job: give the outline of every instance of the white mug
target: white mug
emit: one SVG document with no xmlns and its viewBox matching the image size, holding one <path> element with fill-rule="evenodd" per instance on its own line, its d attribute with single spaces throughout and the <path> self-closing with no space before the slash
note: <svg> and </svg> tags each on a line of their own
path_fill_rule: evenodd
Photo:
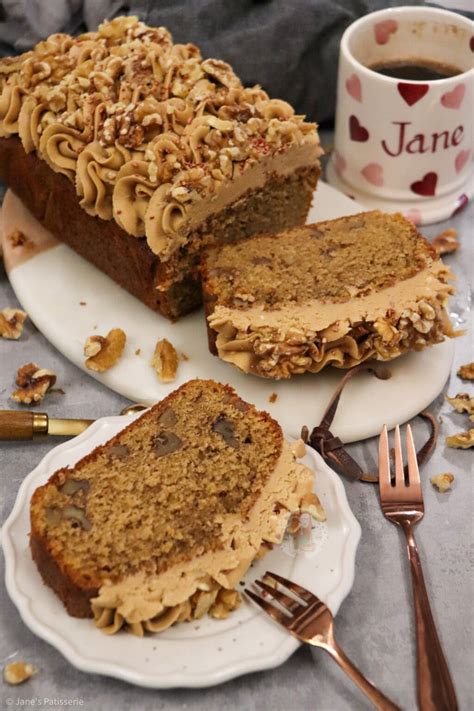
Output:
<svg viewBox="0 0 474 711">
<path fill-rule="evenodd" d="M 329 182 L 367 207 L 401 212 L 418 224 L 427 224 L 446 219 L 462 209 L 473 196 L 474 186 L 472 167 L 473 148 L 474 40 L 473 22 L 462 16 L 445 10 L 425 7 L 398 7 L 372 13 L 356 21 L 345 32 L 341 40 L 336 115 L 335 146 L 327 171 Z M 417 64 L 433 62 L 456 67 L 459 73 L 445 78 L 427 81 L 397 78 L 384 75 L 370 68 L 395 62 Z"/>
</svg>

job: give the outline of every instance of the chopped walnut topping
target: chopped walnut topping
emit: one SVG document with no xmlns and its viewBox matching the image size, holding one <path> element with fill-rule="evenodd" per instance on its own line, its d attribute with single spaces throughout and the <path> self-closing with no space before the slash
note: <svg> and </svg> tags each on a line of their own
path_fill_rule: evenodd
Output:
<svg viewBox="0 0 474 711">
<path fill-rule="evenodd" d="M 432 239 L 431 243 L 439 256 L 457 251 L 460 246 L 457 230 L 450 228 L 440 233 Z"/>
<path fill-rule="evenodd" d="M 470 430 L 457 433 L 455 435 L 449 436 L 445 438 L 446 445 L 449 447 L 466 449 L 474 446 L 474 428 L 471 428 Z"/>
<path fill-rule="evenodd" d="M 16 228 L 15 230 L 8 235 L 8 239 L 12 247 L 14 248 L 22 246 L 31 246 L 31 242 L 25 234 Z"/>
<path fill-rule="evenodd" d="M 151 364 L 156 371 L 161 382 L 166 383 L 175 381 L 178 364 L 178 358 L 177 353 L 173 345 L 166 339 L 162 339 L 157 342 Z"/>
<path fill-rule="evenodd" d="M 85 364 L 87 368 L 99 372 L 103 372 L 115 365 L 122 356 L 126 341 L 126 335 L 122 329 L 117 328 L 111 330 L 106 337 L 93 335 L 87 338 L 84 348 L 84 354 L 86 357 Z"/>
<path fill-rule="evenodd" d="M 209 615 L 215 619 L 226 619 L 229 615 L 229 614 L 240 606 L 242 600 L 241 596 L 237 591 L 233 590 L 220 589 L 218 593 L 215 601 L 209 610 Z"/>
<path fill-rule="evenodd" d="M 19 388 L 12 393 L 12 399 L 23 404 L 35 404 L 42 401 L 46 393 L 56 382 L 56 376 L 51 370 L 41 369 L 34 363 L 28 363 L 19 368 L 16 377 L 16 383 Z"/>
<path fill-rule="evenodd" d="M 326 515 L 318 497 L 315 493 L 312 492 L 305 495 L 302 500 L 300 507 L 302 512 L 306 512 L 310 514 L 316 521 L 322 522 L 326 520 Z"/>
<path fill-rule="evenodd" d="M 37 673 L 37 669 L 34 665 L 20 661 L 7 664 L 4 668 L 3 673 L 5 682 L 11 685 L 18 685 L 23 683 Z"/>
<path fill-rule="evenodd" d="M 446 396 L 446 400 L 450 403 L 455 410 L 460 413 L 466 413 L 471 416 L 474 415 L 474 397 L 472 397 L 467 393 L 459 393 L 454 397 Z"/>
<path fill-rule="evenodd" d="M 451 486 L 455 478 L 453 474 L 449 473 L 443 473 L 438 475 L 431 477 L 430 481 L 442 494 L 452 487 Z"/>
<path fill-rule="evenodd" d="M 457 374 L 461 379 L 470 380 L 474 380 L 474 362 L 473 362 L 463 365 L 458 369 Z"/>
<path fill-rule="evenodd" d="M 0 313 L 0 336 L 7 339 L 18 340 L 22 334 L 24 321 L 26 320 L 27 316 L 26 312 L 15 308 L 4 308 Z"/>
</svg>

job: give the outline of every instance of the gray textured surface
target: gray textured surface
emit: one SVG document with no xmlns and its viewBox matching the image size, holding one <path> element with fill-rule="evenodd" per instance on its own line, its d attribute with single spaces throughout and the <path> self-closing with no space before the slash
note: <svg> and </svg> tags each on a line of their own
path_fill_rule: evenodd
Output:
<svg viewBox="0 0 474 711">
<path fill-rule="evenodd" d="M 59 705 L 65 700 L 82 699 L 86 711 L 121 709 L 203 709 L 287 710 L 352 711 L 372 708 L 323 652 L 302 648 L 282 666 L 274 670 L 248 675 L 217 687 L 201 690 L 179 690 L 162 692 L 136 688 L 115 680 L 81 673 L 68 664 L 56 650 L 34 636 L 22 622 L 0 582 L 0 664 L 21 658 L 37 664 L 41 672 L 21 688 L 0 687 L 0 708 L 7 708 L 7 697 L 16 705 L 48 700 L 43 706 Z M 470 388 L 455 376 L 458 365 L 473 359 L 471 335 L 456 340 L 455 362 L 449 384 L 431 409 L 442 416 L 442 435 L 437 450 L 422 473 L 427 514 L 418 529 L 418 540 L 435 618 L 454 678 L 461 709 L 474 708 L 472 672 L 473 645 L 472 506 L 472 451 L 446 450 L 443 437 L 467 426 L 467 418 L 452 412 L 443 399 L 445 392 L 453 394 Z M 363 529 L 357 556 L 355 583 L 336 620 L 337 638 L 348 655 L 382 690 L 404 709 L 416 709 L 415 684 L 415 655 L 410 587 L 403 543 L 400 532 L 382 517 L 375 489 L 371 485 L 345 482 L 349 502 Z M 52 416 L 97 417 L 118 413 L 127 401 L 101 386 L 64 359 L 29 322 L 20 342 L 0 341 L 0 408 L 13 407 L 9 397 L 17 367 L 34 359 L 40 366 L 51 368 L 58 374 L 58 385 L 65 389 L 65 395 L 52 394 L 43 406 Z M 58 441 L 52 439 L 42 443 L 0 443 L 0 462 L 2 522 L 11 510 L 20 482 Z M 459 229 L 462 245 L 460 252 L 446 259 L 459 276 L 460 294 L 453 300 L 452 311 L 467 314 L 473 258 L 473 225 L 474 209 L 472 205 L 448 224 Z M 430 475 L 447 471 L 454 472 L 456 479 L 453 490 L 441 496 L 428 481 Z M 377 443 L 373 440 L 350 448 L 369 469 L 374 469 Z M 0 308 L 18 303 L 0 265 Z M 425 436 L 425 424 L 415 423 L 415 434 L 418 440 Z M 424 229 L 429 236 L 437 233 L 443 225 Z"/>
</svg>

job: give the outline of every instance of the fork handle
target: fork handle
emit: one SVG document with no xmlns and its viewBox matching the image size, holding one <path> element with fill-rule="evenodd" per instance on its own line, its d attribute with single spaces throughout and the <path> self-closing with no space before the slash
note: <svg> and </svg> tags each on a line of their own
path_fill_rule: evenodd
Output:
<svg viewBox="0 0 474 711">
<path fill-rule="evenodd" d="M 410 521 L 403 521 L 402 527 L 406 535 L 407 547 L 412 579 L 415 614 L 417 650 L 417 679 L 419 707 L 421 711 L 456 711 L 458 707 L 455 690 L 449 670 L 436 629 L 430 606 L 419 555 Z"/>
<path fill-rule="evenodd" d="M 373 685 L 357 668 L 346 655 L 333 638 L 330 645 L 324 645 L 323 648 L 329 653 L 342 669 L 368 698 L 379 711 L 401 711 L 399 707 L 392 702 Z"/>
</svg>

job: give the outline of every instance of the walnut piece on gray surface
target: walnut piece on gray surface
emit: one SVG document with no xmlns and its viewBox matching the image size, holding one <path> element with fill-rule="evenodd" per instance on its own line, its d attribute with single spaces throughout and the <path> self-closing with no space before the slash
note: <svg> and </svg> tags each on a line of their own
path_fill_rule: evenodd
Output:
<svg viewBox="0 0 474 711">
<path fill-rule="evenodd" d="M 445 437 L 445 442 L 448 447 L 466 449 L 474 446 L 474 428 L 472 428 L 467 431 L 460 432 L 453 435 Z"/>
<path fill-rule="evenodd" d="M 443 493 L 450 489 L 455 478 L 453 474 L 449 473 L 443 473 L 438 475 L 431 477 L 430 482 L 442 493 Z"/>
<path fill-rule="evenodd" d="M 471 418 L 474 414 L 474 397 L 472 397 L 467 393 L 459 393 L 454 397 L 446 396 L 446 400 L 450 403 L 455 410 L 460 413 L 467 413 Z"/>
<path fill-rule="evenodd" d="M 23 683 L 37 673 L 37 668 L 31 664 L 20 661 L 7 664 L 4 668 L 3 673 L 5 682 L 11 685 L 18 685 Z"/>
<path fill-rule="evenodd" d="M 11 395 L 13 400 L 22 404 L 36 404 L 42 401 L 46 393 L 56 382 L 56 376 L 52 371 L 45 369 L 40 369 L 36 363 L 28 363 L 19 368 L 16 377 L 16 383 L 18 387 Z"/>
<path fill-rule="evenodd" d="M 115 365 L 122 356 L 126 341 L 126 335 L 123 330 L 119 328 L 110 330 L 106 337 L 95 335 L 88 337 L 85 343 L 84 348 L 85 364 L 88 369 L 98 372 L 103 372 Z"/>
<path fill-rule="evenodd" d="M 469 380 L 474 380 L 474 362 L 463 365 L 461 365 L 456 374 L 462 379 Z"/>
<path fill-rule="evenodd" d="M 0 336 L 7 339 L 16 340 L 22 335 L 24 323 L 27 317 L 27 313 L 19 309 L 6 307 L 0 313 Z"/>
<path fill-rule="evenodd" d="M 460 246 L 457 230 L 450 228 L 445 230 L 433 238 L 431 241 L 432 246 L 436 249 L 438 256 L 441 256 L 458 250 Z"/>
<path fill-rule="evenodd" d="M 161 382 L 166 383 L 174 381 L 177 372 L 178 362 L 178 355 L 173 345 L 166 339 L 162 339 L 157 342 L 151 364 L 155 370 Z"/>
</svg>

